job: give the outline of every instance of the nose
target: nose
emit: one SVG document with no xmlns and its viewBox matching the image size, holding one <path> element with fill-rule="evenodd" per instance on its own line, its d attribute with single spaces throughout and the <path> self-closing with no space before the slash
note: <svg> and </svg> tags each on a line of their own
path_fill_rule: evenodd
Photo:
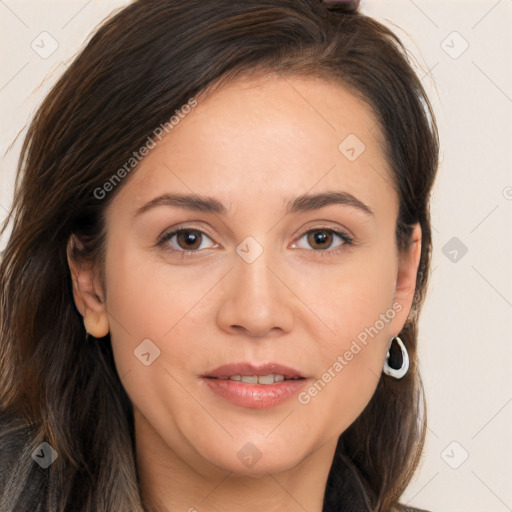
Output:
<svg viewBox="0 0 512 512">
<path fill-rule="evenodd" d="M 294 325 L 293 302 L 293 294 L 287 286 L 285 281 L 274 268 L 270 268 L 264 252 L 255 262 L 248 263 L 238 256 L 235 261 L 235 268 L 229 274 L 228 280 L 225 284 L 224 293 L 217 315 L 217 323 L 222 330 L 231 334 L 242 334 L 249 337 L 258 338 L 281 335 L 291 331 Z"/>
</svg>

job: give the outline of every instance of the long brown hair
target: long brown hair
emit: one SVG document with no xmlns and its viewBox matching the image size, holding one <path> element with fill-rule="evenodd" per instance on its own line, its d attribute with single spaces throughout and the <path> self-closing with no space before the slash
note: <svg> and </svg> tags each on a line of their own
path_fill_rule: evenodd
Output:
<svg viewBox="0 0 512 512">
<path fill-rule="evenodd" d="M 425 418 L 418 413 L 423 404 L 416 352 L 418 315 L 424 299 L 430 265 L 431 243 L 429 199 L 438 164 L 438 135 L 431 105 L 399 39 L 383 25 L 363 14 L 328 8 L 317 0 L 137 0 L 115 14 L 102 25 L 53 88 L 35 114 L 21 149 L 13 205 L 2 232 L 11 224 L 13 228 L 0 264 L 0 415 L 3 420 L 0 442 L 7 443 L 30 426 L 30 442 L 19 449 L 18 464 L 8 468 L 6 494 L 1 505 L 12 511 L 30 488 L 31 452 L 46 440 L 60 456 L 45 472 L 45 483 L 38 500 L 43 510 L 118 511 L 144 511 L 136 473 L 132 406 L 116 372 L 109 338 L 86 340 L 82 319 L 74 305 L 65 248 L 72 234 L 80 240 L 84 248 L 74 247 L 74 257 L 101 264 L 105 248 L 104 210 L 128 177 L 100 200 L 93 192 L 102 187 L 159 126 L 167 122 L 190 98 L 245 74 L 272 73 L 315 76 L 339 82 L 368 103 L 377 115 L 400 204 L 396 228 L 396 246 L 401 252 L 409 246 L 413 223 L 420 223 L 422 231 L 421 253 L 412 313 L 400 335 L 410 353 L 411 369 L 401 382 L 383 376 L 367 408 L 339 439 L 325 494 L 324 512 L 337 510 L 344 498 L 336 495 L 342 459 L 349 459 L 359 473 L 373 511 L 385 512 L 395 507 L 417 464 L 425 434 Z"/>
</svg>

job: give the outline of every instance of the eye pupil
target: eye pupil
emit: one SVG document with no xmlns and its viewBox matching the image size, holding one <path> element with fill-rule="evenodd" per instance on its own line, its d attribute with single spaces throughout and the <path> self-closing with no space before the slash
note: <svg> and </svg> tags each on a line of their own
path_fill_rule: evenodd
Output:
<svg viewBox="0 0 512 512">
<path fill-rule="evenodd" d="M 177 241 L 181 248 L 188 249 L 194 249 L 200 246 L 201 242 L 201 233 L 197 231 L 187 230 L 181 230 L 177 235 Z"/>
<path fill-rule="evenodd" d="M 332 234 L 327 231 L 324 230 L 320 231 L 314 231 L 308 234 L 308 243 L 314 248 L 320 249 L 324 249 L 330 246 L 332 242 Z"/>
</svg>

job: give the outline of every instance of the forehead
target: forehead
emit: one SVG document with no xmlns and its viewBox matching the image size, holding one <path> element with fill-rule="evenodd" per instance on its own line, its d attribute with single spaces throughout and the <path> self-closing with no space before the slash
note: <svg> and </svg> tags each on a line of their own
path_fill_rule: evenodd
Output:
<svg viewBox="0 0 512 512">
<path fill-rule="evenodd" d="M 186 114 L 182 113 L 179 123 L 145 157 L 119 195 L 136 208 L 154 197 L 156 193 L 175 192 L 214 196 L 236 207 L 262 201 L 276 208 L 284 206 L 286 199 L 309 191 L 316 192 L 338 189 L 354 194 L 378 211 L 382 201 L 396 202 L 389 166 L 384 154 L 383 137 L 377 119 L 368 104 L 351 93 L 339 83 L 308 77 L 288 77 L 269 75 L 262 77 L 245 77 L 223 85 L 211 93 L 197 96 L 198 105 Z"/>
</svg>

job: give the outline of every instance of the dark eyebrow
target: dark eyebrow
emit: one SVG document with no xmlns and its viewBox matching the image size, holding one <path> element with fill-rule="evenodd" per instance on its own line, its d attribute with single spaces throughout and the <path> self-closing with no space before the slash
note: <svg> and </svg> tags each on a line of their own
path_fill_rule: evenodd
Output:
<svg viewBox="0 0 512 512">
<path fill-rule="evenodd" d="M 299 213 L 311 211 L 334 204 L 345 205 L 357 208 L 369 215 L 374 216 L 373 211 L 365 204 L 351 194 L 346 192 L 339 192 L 332 191 L 316 194 L 305 194 L 292 199 L 288 203 L 286 209 L 286 214 Z M 196 211 L 207 212 L 225 215 L 228 210 L 221 202 L 214 198 L 192 194 L 163 194 L 150 201 L 138 209 L 135 214 L 135 217 L 157 206 L 173 206 Z"/>
<path fill-rule="evenodd" d="M 293 199 L 288 203 L 286 213 L 286 214 L 312 211 L 333 204 L 345 205 L 357 208 L 367 214 L 374 217 L 375 215 L 371 208 L 351 194 L 347 192 L 328 191 L 323 193 L 313 194 L 304 194 Z"/>
<path fill-rule="evenodd" d="M 157 206 L 174 206 L 190 210 L 215 213 L 225 215 L 227 212 L 227 208 L 219 201 L 213 198 L 200 196 L 193 194 L 164 194 L 150 201 L 138 209 L 135 214 L 137 216 Z"/>
</svg>

